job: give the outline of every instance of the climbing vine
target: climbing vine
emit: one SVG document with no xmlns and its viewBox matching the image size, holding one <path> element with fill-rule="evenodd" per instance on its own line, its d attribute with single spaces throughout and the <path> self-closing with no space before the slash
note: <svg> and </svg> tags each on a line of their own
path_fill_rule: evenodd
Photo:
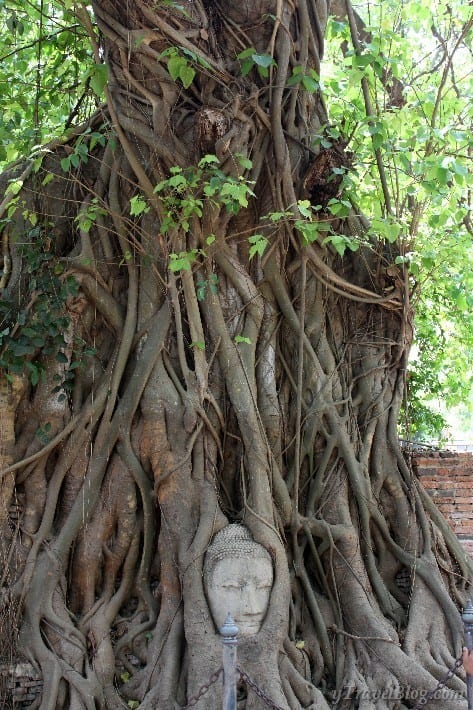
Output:
<svg viewBox="0 0 473 710">
<path fill-rule="evenodd" d="M 439 264 L 417 245 L 438 226 L 453 227 L 445 210 L 455 204 L 466 239 L 470 177 L 455 150 L 469 151 L 469 139 L 440 135 L 443 117 L 466 123 L 467 108 L 459 118 L 454 59 L 470 51 L 471 7 L 453 20 L 446 4 L 437 10 L 431 42 L 437 51 L 422 63 L 404 38 L 410 32 L 403 8 L 389 0 L 389 17 L 380 4 L 361 15 L 351 3 L 269 0 L 243 5 L 226 1 L 115 3 L 97 0 L 92 5 L 65 3 L 94 53 L 81 77 L 104 103 L 81 125 L 8 167 L 2 176 L 3 340 L 1 377 L 0 508 L 1 601 L 18 609 L 19 647 L 41 670 L 44 681 L 42 708 L 163 707 L 185 706 L 220 662 L 220 642 L 203 585 L 203 558 L 213 535 L 230 522 L 243 522 L 272 558 L 274 577 L 268 609 L 260 631 L 239 643 L 240 665 L 281 708 L 326 708 L 347 687 L 351 704 L 389 688 L 396 694 L 408 685 L 419 691 L 434 687 L 458 654 L 462 640 L 459 610 L 471 588 L 472 564 L 414 475 L 398 437 L 416 304 L 429 297 L 426 274 Z M 423 70 L 440 69 L 430 101 L 420 107 L 414 84 L 426 94 Z M 220 704 L 220 684 L 213 684 L 204 701 L 209 709 Z M 256 701 L 251 689 L 241 689 L 240 705 L 251 709 Z M 423 2 L 414 14 L 419 25 L 434 17 Z M 449 681 L 452 694 L 465 691 L 460 670 Z M 458 707 L 455 700 L 443 702 L 443 710 Z"/>
</svg>

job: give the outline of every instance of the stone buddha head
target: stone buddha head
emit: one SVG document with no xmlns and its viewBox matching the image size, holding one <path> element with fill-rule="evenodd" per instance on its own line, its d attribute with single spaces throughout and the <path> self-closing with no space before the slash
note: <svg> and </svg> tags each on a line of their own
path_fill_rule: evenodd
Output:
<svg viewBox="0 0 473 710">
<path fill-rule="evenodd" d="M 256 634 L 260 629 L 268 607 L 273 581 L 273 566 L 270 554 L 262 545 L 254 541 L 248 528 L 239 524 L 229 524 L 216 534 L 206 552 L 204 563 L 204 584 L 207 598 L 214 622 L 218 630 L 224 624 L 227 614 L 230 613 L 238 627 L 240 636 L 250 636 Z"/>
</svg>

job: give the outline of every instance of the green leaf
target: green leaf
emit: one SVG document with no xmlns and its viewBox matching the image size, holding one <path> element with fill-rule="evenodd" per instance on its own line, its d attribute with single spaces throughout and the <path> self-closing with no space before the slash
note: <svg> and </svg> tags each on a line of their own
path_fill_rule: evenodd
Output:
<svg viewBox="0 0 473 710">
<path fill-rule="evenodd" d="M 241 155 L 236 156 L 241 167 L 248 170 L 252 168 L 253 164 L 253 163 L 250 159 L 245 156 Z"/>
<path fill-rule="evenodd" d="M 250 72 L 254 65 L 254 62 L 251 60 L 246 60 L 242 63 L 241 67 L 241 71 L 242 77 L 243 77 L 247 76 L 249 72 Z"/>
<path fill-rule="evenodd" d="M 90 73 L 90 85 L 95 94 L 100 98 L 102 98 L 106 84 L 107 84 L 109 76 L 109 68 L 107 64 L 101 63 L 96 63 Z"/>
<path fill-rule="evenodd" d="M 187 63 L 183 57 L 177 55 L 175 56 L 171 56 L 168 60 L 167 67 L 169 73 L 171 77 L 175 82 L 179 77 L 182 66 L 186 65 Z"/>
<path fill-rule="evenodd" d="M 36 336 L 37 335 L 37 331 L 35 329 L 28 327 L 24 327 L 21 332 L 22 334 L 23 335 L 32 338 Z"/>
<path fill-rule="evenodd" d="M 394 243 L 399 237 L 402 231 L 402 226 L 401 224 L 390 219 L 373 218 L 370 228 L 369 233 L 377 238 L 384 239 L 390 243 Z"/>
<path fill-rule="evenodd" d="M 268 244 L 268 240 L 261 234 L 257 234 L 248 238 L 248 240 L 251 245 L 249 252 L 249 257 L 251 260 L 256 253 L 262 256 Z"/>
<path fill-rule="evenodd" d="M 351 207 L 351 203 L 345 200 L 340 200 L 335 198 L 331 198 L 328 203 L 328 208 L 331 214 L 340 218 L 346 217 L 349 215 Z"/>
<path fill-rule="evenodd" d="M 48 444 L 50 440 L 51 424 L 50 422 L 46 422 L 43 427 L 38 427 L 35 433 L 36 438 L 44 445 Z"/>
<path fill-rule="evenodd" d="M 6 193 L 14 196 L 18 195 L 21 190 L 23 186 L 23 180 L 17 179 L 15 180 L 11 180 L 8 184 L 6 189 Z"/>
<path fill-rule="evenodd" d="M 273 58 L 270 54 L 258 54 L 256 53 L 251 55 L 252 58 L 255 64 L 261 67 L 267 68 L 271 66 L 276 64 Z"/>
<path fill-rule="evenodd" d="M 210 292 L 215 296 L 218 292 L 218 276 L 215 274 L 211 274 L 208 281 L 209 287 Z"/>
<path fill-rule="evenodd" d="M 130 206 L 131 204 L 130 214 L 133 216 L 138 216 L 141 214 L 150 212 L 150 207 L 144 198 L 140 195 L 136 195 L 130 199 Z"/>
<path fill-rule="evenodd" d="M 14 355 L 18 357 L 22 357 L 25 355 L 33 355 L 36 349 L 33 345 L 15 342 L 11 342 L 10 347 Z"/>
<path fill-rule="evenodd" d="M 187 271 L 191 269 L 192 263 L 196 260 L 197 252 L 197 248 L 187 252 L 180 252 L 179 254 L 173 253 L 170 254 L 169 269 L 175 273 L 181 271 Z"/>
<path fill-rule="evenodd" d="M 188 57 L 194 62 L 207 69 L 211 69 L 211 65 L 207 61 L 206 59 L 188 48 L 183 46 L 178 46 L 178 50 Z"/>
<path fill-rule="evenodd" d="M 348 25 L 345 21 L 338 21 L 332 18 L 330 18 L 330 28 L 333 34 L 340 33 L 344 33 Z"/>
<path fill-rule="evenodd" d="M 304 246 L 314 242 L 318 239 L 319 235 L 318 223 L 316 222 L 297 220 L 295 223 L 295 228 L 302 234 Z"/>
<path fill-rule="evenodd" d="M 198 280 L 196 286 L 197 284 L 197 289 L 196 293 L 198 301 L 202 301 L 204 300 L 207 286 L 207 281 L 203 280 Z"/>
<path fill-rule="evenodd" d="M 270 213 L 261 219 L 268 219 L 272 222 L 277 222 L 283 219 L 287 218 L 291 216 L 291 212 L 274 212 Z"/>
<path fill-rule="evenodd" d="M 255 63 L 254 57 L 258 55 L 253 47 L 251 47 L 244 50 L 237 55 L 237 59 L 243 60 L 241 63 L 241 72 L 243 77 L 249 73 L 253 67 Z M 262 67 L 264 65 L 259 65 Z"/>
<path fill-rule="evenodd" d="M 190 345 L 191 348 L 196 348 L 202 351 L 206 350 L 205 349 L 205 342 L 201 341 L 197 341 L 195 342 L 191 342 Z"/>
<path fill-rule="evenodd" d="M 41 155 L 37 157 L 36 157 L 33 163 L 33 172 L 36 173 L 38 172 L 42 164 L 42 163 L 44 156 L 45 155 Z"/>
<path fill-rule="evenodd" d="M 42 181 L 42 186 L 45 186 L 55 178 L 53 177 L 55 177 L 53 173 L 47 173 L 43 180 Z M 61 162 L 61 168 L 62 166 L 62 160 Z"/>
<path fill-rule="evenodd" d="M 310 218 L 312 217 L 312 208 L 311 204 L 309 200 L 299 200 L 297 204 L 300 213 L 303 217 Z"/>
<path fill-rule="evenodd" d="M 237 54 L 237 58 L 240 59 L 245 59 L 249 58 L 253 56 L 255 52 L 255 48 L 254 47 L 250 47 Z"/>
<path fill-rule="evenodd" d="M 39 363 L 26 361 L 25 364 L 26 368 L 30 371 L 30 381 L 33 387 L 38 384 L 43 369 Z M 46 431 L 51 428 L 51 425 L 46 424 L 44 428 Z M 35 434 L 38 435 L 38 433 Z"/>
<path fill-rule="evenodd" d="M 304 76 L 302 79 L 302 84 L 306 90 L 310 93 L 314 93 L 319 90 L 320 86 L 318 81 L 309 76 Z"/>
<path fill-rule="evenodd" d="M 239 344 L 240 343 L 251 344 L 251 342 L 252 342 L 250 338 L 244 336 L 236 335 L 234 338 L 235 343 Z"/>
<path fill-rule="evenodd" d="M 302 78 L 304 74 L 304 68 L 300 65 L 296 65 L 298 66 L 293 67 L 291 76 L 288 80 L 287 82 L 287 86 L 293 86 L 301 82 Z"/>
<path fill-rule="evenodd" d="M 213 165 L 217 165 L 221 162 L 220 161 L 215 154 L 206 154 L 199 160 L 198 165 L 199 168 L 202 168 Z"/>
<path fill-rule="evenodd" d="M 183 174 L 179 173 L 172 176 L 166 182 L 166 187 L 170 187 L 175 189 L 179 192 L 181 192 L 186 188 L 188 184 L 187 180 Z"/>
<path fill-rule="evenodd" d="M 343 256 L 347 248 L 354 252 L 358 250 L 359 244 L 355 239 L 348 237 L 344 235 L 330 235 L 323 240 L 323 245 L 327 244 L 331 244 L 337 253 L 341 256 Z"/>
<path fill-rule="evenodd" d="M 169 57 L 168 62 L 168 71 L 174 81 L 180 80 L 185 88 L 189 88 L 196 74 L 195 70 L 191 66 L 184 57 L 177 55 Z"/>
</svg>

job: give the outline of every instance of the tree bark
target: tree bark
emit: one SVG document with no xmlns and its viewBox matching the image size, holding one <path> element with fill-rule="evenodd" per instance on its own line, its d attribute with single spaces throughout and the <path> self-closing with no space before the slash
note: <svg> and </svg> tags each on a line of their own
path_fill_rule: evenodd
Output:
<svg viewBox="0 0 473 710">
<path fill-rule="evenodd" d="M 239 642 L 239 664 L 279 708 L 292 708 L 360 707 L 369 708 L 411 707 L 404 689 L 432 690 L 458 656 L 462 643 L 459 610 L 471 581 L 472 566 L 455 537 L 433 517 L 396 437 L 412 324 L 408 282 L 401 273 L 394 289 L 387 290 L 384 277 L 395 256 L 376 243 L 341 256 L 320 237 L 306 244 L 298 230 L 298 200 L 317 200 L 333 189 L 334 156 L 344 164 L 343 146 L 333 146 L 331 155 L 312 149 L 311 140 L 328 122 L 322 96 L 288 82 L 295 66 L 320 73 L 329 2 L 262 0 L 250 3 L 204 0 L 176 3 L 94 1 L 97 34 L 81 9 L 80 18 L 93 35 L 97 61 L 108 65 L 106 150 L 93 149 L 88 163 L 65 176 L 57 165 L 62 153 L 46 158 L 36 180 L 24 186 L 24 199 L 46 224 L 45 215 L 54 215 L 54 258 L 79 287 L 64 303 L 70 331 L 59 360 L 36 351 L 33 358 L 45 364 L 46 379 L 33 387 L 24 376 L 10 386 L 2 373 L 2 389 L 10 399 L 2 408 L 0 519 L 8 576 L 2 582 L 6 598 L 20 601 L 22 650 L 42 669 L 45 684 L 41 709 L 119 707 L 134 699 L 143 708 L 175 708 L 186 704 L 221 664 L 220 639 L 209 612 L 202 580 L 203 557 L 213 535 L 229 522 L 242 521 L 273 556 L 275 575 L 269 608 L 260 633 Z M 364 221 L 354 214 L 331 225 L 335 233 L 362 239 Z M 201 699 L 199 707 L 216 708 L 221 700 L 221 685 L 215 682 Z M 252 688 L 241 686 L 239 707 L 262 707 Z M 21 517 L 20 535 L 13 535 L 7 514 L 16 499 Z M 18 268 L 4 290 L 9 297 L 25 280 L 19 253 Z M 251 46 L 257 59 L 245 76 L 237 55 Z M 183 175 L 194 188 L 155 188 L 174 175 Z M 66 382 L 66 372 L 74 372 L 72 388 L 54 392 L 53 375 Z M 76 220 L 93 206 L 101 207 L 87 230 Z M 254 234 L 268 241 L 263 254 L 249 255 Z M 459 708 L 459 698 L 435 700 L 428 707 Z M 130 199 L 145 199 L 148 211 L 131 215 Z M 11 245 L 24 227 L 19 211 L 10 230 Z M 47 423 L 49 442 L 38 446 L 37 429 Z M 459 673 L 448 682 L 452 691 L 465 692 Z M 226 188 L 241 196 L 242 185 L 253 193 L 224 201 Z M 206 154 L 216 158 L 198 173 L 198 163 Z M 221 180 L 218 193 L 205 192 L 212 179 Z M 172 268 L 177 258 L 187 258 L 189 268 Z M 47 173 L 55 177 L 33 196 Z M 190 198 L 201 202 L 185 214 Z M 172 78 L 180 61 L 185 73 Z M 323 208 L 314 222 L 328 219 Z"/>
</svg>

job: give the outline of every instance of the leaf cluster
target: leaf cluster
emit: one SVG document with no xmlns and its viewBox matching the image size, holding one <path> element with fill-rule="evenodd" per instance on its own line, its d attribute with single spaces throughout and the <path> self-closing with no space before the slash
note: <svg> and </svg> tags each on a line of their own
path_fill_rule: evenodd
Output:
<svg viewBox="0 0 473 710">
<path fill-rule="evenodd" d="M 444 424 L 442 416 L 428 404 L 434 398 L 450 408 L 462 399 L 467 400 L 471 387 L 473 322 L 469 315 L 472 303 L 469 290 L 473 268 L 471 213 L 473 135 L 471 131 L 473 95 L 471 6 L 440 1 L 434 5 L 427 2 L 388 0 L 361 11 L 364 24 L 360 51 L 355 51 L 348 22 L 330 20 L 328 34 L 328 56 L 321 82 L 329 111 L 329 123 L 318 131 L 314 143 L 326 147 L 339 140 L 349 143 L 354 157 L 352 174 L 344 178 L 344 197 L 370 218 L 369 238 L 395 244 L 396 262 L 407 274 L 413 290 L 416 313 L 416 333 L 409 376 L 409 414 L 412 430 L 436 436 Z M 379 169 L 380 160 L 385 174 L 385 188 L 391 197 L 391 206 L 386 205 Z M 373 113 L 368 112 L 361 84 L 363 79 L 368 90 Z"/>
<path fill-rule="evenodd" d="M 28 154 L 36 147 L 61 134 L 69 125 L 73 116 L 78 121 L 85 120 L 97 104 L 90 86 L 95 75 L 90 44 L 84 30 L 78 22 L 73 10 L 73 3 L 56 0 L 44 0 L 40 3 L 26 3 L 19 0 L 0 0 L 0 91 L 2 99 L 2 110 L 0 114 L 0 165 L 8 163 Z"/>
<path fill-rule="evenodd" d="M 78 285 L 73 277 L 63 275 L 63 266 L 56 261 L 52 247 L 40 226 L 36 225 L 29 230 L 24 242 L 19 246 L 27 279 L 27 288 L 19 305 L 16 296 L 4 293 L 0 300 L 0 368 L 8 378 L 11 373 L 20 374 L 27 370 L 33 385 L 38 383 L 43 367 L 39 356 L 55 355 L 60 361 L 64 357 L 60 351 L 65 347 L 64 334 L 70 322 L 65 310 L 65 305 L 68 298 L 77 293 Z"/>
</svg>

